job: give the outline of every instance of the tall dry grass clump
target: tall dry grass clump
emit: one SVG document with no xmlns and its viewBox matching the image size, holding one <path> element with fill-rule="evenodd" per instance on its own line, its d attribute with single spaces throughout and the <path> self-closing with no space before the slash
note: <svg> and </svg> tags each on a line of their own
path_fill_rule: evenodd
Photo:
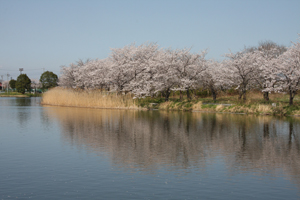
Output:
<svg viewBox="0 0 300 200">
<path fill-rule="evenodd" d="M 192 110 L 202 110 L 202 101 L 200 101 L 198 102 L 192 106 Z"/>
<path fill-rule="evenodd" d="M 216 107 L 216 111 L 220 112 L 221 111 L 226 107 L 223 105 L 217 105 Z"/>
<path fill-rule="evenodd" d="M 58 87 L 48 91 L 43 95 L 41 104 L 46 105 L 66 106 L 77 107 L 100 108 L 108 108 L 131 109 L 139 109 L 135 102 L 131 95 L 116 95 L 116 93 L 104 92 L 96 90 L 89 91 L 79 90 L 66 89 Z"/>
<path fill-rule="evenodd" d="M 267 114 L 268 113 L 272 113 L 273 111 L 272 110 L 272 106 L 270 105 L 263 105 L 259 104 L 257 110 L 259 112 Z"/>
<path fill-rule="evenodd" d="M 159 105 L 159 109 L 168 110 L 170 107 L 172 103 L 173 102 L 168 101 L 166 102 L 164 102 Z"/>
<path fill-rule="evenodd" d="M 257 114 L 261 114 L 268 115 L 273 113 L 272 107 L 271 105 L 253 104 L 247 104 L 243 105 L 237 105 L 229 108 L 225 110 L 233 113 L 242 113 Z"/>
</svg>

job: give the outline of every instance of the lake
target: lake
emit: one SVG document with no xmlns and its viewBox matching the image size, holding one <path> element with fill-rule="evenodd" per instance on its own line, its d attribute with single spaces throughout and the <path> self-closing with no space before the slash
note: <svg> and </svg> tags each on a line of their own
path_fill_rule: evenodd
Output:
<svg viewBox="0 0 300 200">
<path fill-rule="evenodd" d="M 0 99 L 0 199 L 142 199 L 300 199 L 300 118 L 282 118 L 267 116 L 186 112 L 148 111 L 72 108 L 62 107 L 40 106 L 40 98 L 25 98 L 4 97 Z"/>
</svg>

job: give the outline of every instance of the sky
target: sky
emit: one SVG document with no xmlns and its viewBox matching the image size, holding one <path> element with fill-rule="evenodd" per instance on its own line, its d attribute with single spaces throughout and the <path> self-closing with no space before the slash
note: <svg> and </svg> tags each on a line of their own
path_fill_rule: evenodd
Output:
<svg viewBox="0 0 300 200">
<path fill-rule="evenodd" d="M 19 67 L 32 79 L 38 79 L 44 71 L 51 71 L 60 76 L 61 65 L 67 66 L 81 59 L 102 59 L 109 56 L 112 48 L 120 48 L 133 43 L 139 45 L 148 42 L 155 42 L 162 48 L 191 48 L 191 52 L 200 52 L 208 48 L 207 59 L 223 60 L 225 53 L 241 51 L 244 47 L 257 46 L 259 42 L 270 40 L 281 45 L 289 46 L 299 38 L 300 28 L 300 0 L 294 0 L 25 0 L 0 0 L 0 73 L 6 81 L 8 73 L 10 78 L 16 79 L 20 73 Z"/>
</svg>

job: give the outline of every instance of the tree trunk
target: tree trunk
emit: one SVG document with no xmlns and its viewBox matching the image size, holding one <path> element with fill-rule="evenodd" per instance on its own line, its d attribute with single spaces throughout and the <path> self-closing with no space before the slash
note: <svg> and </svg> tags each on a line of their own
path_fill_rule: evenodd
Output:
<svg viewBox="0 0 300 200">
<path fill-rule="evenodd" d="M 211 93 L 212 93 L 213 101 L 216 102 L 216 99 L 217 95 L 216 90 L 212 87 L 210 87 Z"/>
<path fill-rule="evenodd" d="M 244 91 L 243 94 L 243 100 L 245 103 L 246 99 L 246 91 Z"/>
<path fill-rule="evenodd" d="M 243 101 L 246 101 L 246 90 L 242 90 L 239 94 L 239 95 L 238 99 L 241 100 L 243 96 Z"/>
<path fill-rule="evenodd" d="M 290 106 L 293 105 L 294 92 L 290 90 L 289 92 L 290 96 L 289 103 Z"/>
<path fill-rule="evenodd" d="M 263 92 L 264 99 L 265 101 L 269 101 L 269 93 L 267 92 Z"/>
<path fill-rule="evenodd" d="M 187 96 L 188 100 L 191 100 L 190 90 L 188 88 L 187 90 L 186 93 L 187 91 Z"/>
<path fill-rule="evenodd" d="M 239 95 L 238 100 L 241 100 L 242 94 L 242 92 L 240 92 Z"/>
<path fill-rule="evenodd" d="M 121 86 L 119 85 L 117 93 L 117 95 L 121 95 L 122 94 L 123 86 Z"/>
<path fill-rule="evenodd" d="M 244 103 L 246 100 L 246 93 L 247 91 L 245 86 L 244 86 L 241 91 L 240 100 L 242 96 L 243 98 Z"/>
<path fill-rule="evenodd" d="M 182 91 L 180 89 L 180 99 L 182 102 L 183 96 Z"/>
<path fill-rule="evenodd" d="M 167 90 L 163 92 L 163 94 L 165 98 L 166 103 L 168 100 L 169 102 L 170 91 L 168 88 Z"/>
<path fill-rule="evenodd" d="M 216 102 L 216 98 L 217 96 L 215 91 L 214 90 L 212 94 L 213 98 L 213 101 Z"/>
<path fill-rule="evenodd" d="M 154 93 L 152 91 L 150 94 L 152 99 L 153 97 L 154 99 Z"/>
<path fill-rule="evenodd" d="M 165 97 L 165 102 L 169 101 L 169 97 L 170 93 L 166 92 Z"/>
</svg>

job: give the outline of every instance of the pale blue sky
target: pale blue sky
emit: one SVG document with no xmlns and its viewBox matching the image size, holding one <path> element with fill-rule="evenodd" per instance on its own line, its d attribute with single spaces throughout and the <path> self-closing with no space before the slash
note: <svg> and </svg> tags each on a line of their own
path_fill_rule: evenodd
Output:
<svg viewBox="0 0 300 200">
<path fill-rule="evenodd" d="M 111 48 L 123 47 L 134 42 L 139 45 L 145 42 L 156 42 L 162 47 L 180 48 L 191 47 L 194 53 L 209 48 L 208 58 L 223 59 L 222 55 L 231 51 L 236 52 L 247 46 L 257 45 L 259 41 L 271 40 L 279 44 L 290 46 L 292 41 L 296 42 L 300 31 L 300 0 L 157 0 L 34 0 L 0 0 L 0 75 L 5 75 L 8 71 L 15 80 L 19 74 L 18 69 L 22 67 L 27 75 L 31 78 L 39 78 L 44 68 L 59 75 L 61 65 L 67 65 L 80 59 L 94 58 L 104 58 L 108 56 Z"/>
</svg>

